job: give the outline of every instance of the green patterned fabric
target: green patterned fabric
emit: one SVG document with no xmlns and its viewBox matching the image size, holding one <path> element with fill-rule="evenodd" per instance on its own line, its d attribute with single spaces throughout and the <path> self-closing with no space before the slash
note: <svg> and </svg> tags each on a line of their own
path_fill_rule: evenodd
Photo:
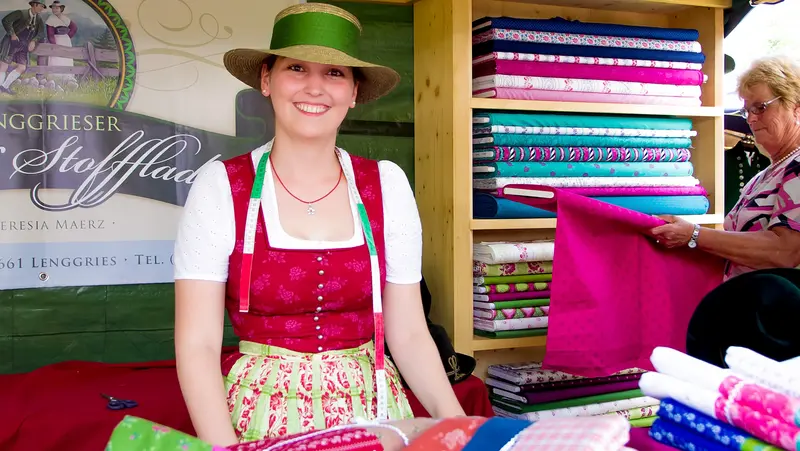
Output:
<svg viewBox="0 0 800 451">
<path fill-rule="evenodd" d="M 484 125 L 494 125 L 536 127 L 571 127 L 594 128 L 617 128 L 663 130 L 692 130 L 692 120 L 683 118 L 668 118 L 600 115 L 602 116 L 580 115 L 552 114 L 483 112 L 474 115 L 474 117 L 485 119 L 472 122 Z"/>
<path fill-rule="evenodd" d="M 479 277 L 475 279 L 480 279 L 480 284 L 483 285 L 509 284 L 514 283 L 525 283 L 548 282 L 552 281 L 552 273 L 547 273 L 545 274 L 528 274 L 504 276 L 489 276 Z"/>
<path fill-rule="evenodd" d="M 641 389 L 629 390 L 602 394 L 549 402 L 531 405 L 514 400 L 491 394 L 490 397 L 493 401 L 504 404 L 503 408 L 514 413 L 526 413 L 582 406 L 593 404 L 630 399 L 643 396 Z"/>
<path fill-rule="evenodd" d="M 502 339 L 503 338 L 519 338 L 537 336 L 543 336 L 547 334 L 547 328 L 539 328 L 537 329 L 514 330 L 490 332 L 474 329 L 474 334 L 482 337 Z"/>
<path fill-rule="evenodd" d="M 131 416 L 127 416 L 115 427 L 104 451 L 208 451 L 223 450 L 223 448 L 215 447 L 197 438 L 142 418 Z"/>
</svg>

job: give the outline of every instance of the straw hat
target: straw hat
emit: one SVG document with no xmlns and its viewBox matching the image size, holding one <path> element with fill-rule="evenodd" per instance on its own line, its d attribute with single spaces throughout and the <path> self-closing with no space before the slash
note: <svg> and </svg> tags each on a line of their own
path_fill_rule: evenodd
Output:
<svg viewBox="0 0 800 451">
<path fill-rule="evenodd" d="M 238 79 L 257 90 L 261 91 L 261 72 L 266 59 L 272 55 L 281 56 L 314 63 L 337 65 L 358 68 L 364 79 L 360 82 L 356 102 L 365 103 L 378 99 L 396 87 L 400 79 L 399 74 L 391 68 L 363 61 L 358 58 L 358 46 L 362 28 L 357 18 L 347 11 L 331 5 L 319 3 L 304 3 L 287 7 L 277 15 L 274 23 L 270 49 L 265 51 L 253 49 L 236 49 L 226 52 L 223 59 L 226 69 Z"/>
</svg>

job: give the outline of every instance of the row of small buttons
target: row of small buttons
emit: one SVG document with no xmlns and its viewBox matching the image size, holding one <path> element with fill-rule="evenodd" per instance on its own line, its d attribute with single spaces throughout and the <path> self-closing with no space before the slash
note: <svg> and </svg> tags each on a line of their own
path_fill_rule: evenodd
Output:
<svg viewBox="0 0 800 451">
<path fill-rule="evenodd" d="M 322 295 L 319 295 L 317 298 L 318 302 L 322 302 L 324 299 Z M 317 262 L 322 262 L 323 258 L 321 255 L 316 257 Z M 315 311 L 319 314 L 322 310 L 322 306 L 318 306 Z M 326 273 L 321 268 L 318 272 L 319 275 L 322 276 Z M 324 288 L 324 284 L 320 283 L 317 288 L 321 290 Z M 314 328 L 319 332 L 322 326 L 318 325 Z M 319 334 L 317 339 L 321 340 L 324 338 L 322 334 Z M 315 316 L 313 321 L 318 322 L 319 320 L 319 316 Z M 324 347 L 319 346 L 318 351 L 322 351 Z"/>
</svg>

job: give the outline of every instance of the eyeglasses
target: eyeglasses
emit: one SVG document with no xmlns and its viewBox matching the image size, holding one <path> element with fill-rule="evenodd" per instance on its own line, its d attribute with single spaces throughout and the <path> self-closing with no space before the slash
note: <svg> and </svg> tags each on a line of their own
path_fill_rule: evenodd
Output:
<svg viewBox="0 0 800 451">
<path fill-rule="evenodd" d="M 733 113 L 734 115 L 738 115 L 746 119 L 747 119 L 750 114 L 756 115 L 760 115 L 764 113 L 769 105 L 781 98 L 782 97 L 778 96 L 768 101 L 754 104 L 748 107 L 738 110 Z"/>
</svg>

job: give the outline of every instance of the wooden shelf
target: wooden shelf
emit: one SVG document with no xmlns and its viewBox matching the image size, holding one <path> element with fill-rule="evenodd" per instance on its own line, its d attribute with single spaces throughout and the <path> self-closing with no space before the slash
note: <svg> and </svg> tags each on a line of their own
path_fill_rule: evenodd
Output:
<svg viewBox="0 0 800 451">
<path fill-rule="evenodd" d="M 470 102 L 472 108 L 478 109 L 526 111 L 538 111 L 576 113 L 590 113 L 628 115 L 652 115 L 655 110 L 659 115 L 687 117 L 724 117 L 724 111 L 723 107 L 688 107 L 653 105 L 614 104 L 604 103 L 572 102 L 558 102 L 485 98 L 477 98 L 473 97 Z"/>
<path fill-rule="evenodd" d="M 431 320 L 445 327 L 457 351 L 466 354 L 480 353 L 482 360 L 501 355 L 508 359 L 539 352 L 547 337 L 531 337 L 511 339 L 492 339 L 476 336 L 472 328 L 473 304 L 459 301 L 473 297 L 472 244 L 482 240 L 495 241 L 552 237 L 557 219 L 472 219 L 472 121 L 474 113 L 481 110 L 679 117 L 692 119 L 692 128 L 698 133 L 692 140 L 691 160 L 695 176 L 708 193 L 711 214 L 684 217 L 690 222 L 717 228 L 723 223 L 724 199 L 724 97 L 723 10 L 731 6 L 731 0 L 414 0 L 415 194 L 423 225 L 423 275 L 435 301 L 431 311 Z M 472 22 L 477 19 L 500 16 L 538 19 L 558 17 L 586 22 L 671 28 L 696 29 L 705 59 L 701 71 L 709 77 L 701 87 L 702 107 L 513 100 L 472 97 Z M 516 348 L 508 354 L 502 350 Z"/>
<path fill-rule="evenodd" d="M 473 351 L 481 351 L 498 350 L 512 348 L 541 347 L 546 345 L 546 336 L 523 337 L 517 338 L 488 338 L 475 335 L 473 338 Z"/>
<path fill-rule="evenodd" d="M 547 219 L 472 219 L 471 224 L 471 230 L 508 230 L 531 229 L 551 229 L 556 227 L 556 219 L 545 218 Z M 690 222 L 702 225 L 715 225 L 722 224 L 724 220 L 724 216 L 720 214 L 708 214 L 704 215 L 689 215 L 680 217 Z"/>
<path fill-rule="evenodd" d="M 731 7 L 732 0 L 513 0 L 517 3 L 528 3 L 538 5 L 550 5 L 564 7 L 598 9 L 642 13 L 666 14 L 679 12 L 694 7 L 720 8 L 722 9 Z"/>
<path fill-rule="evenodd" d="M 678 12 L 691 7 L 726 8 L 731 8 L 732 0 L 514 0 L 518 3 L 528 3 L 540 5 L 549 5 L 566 7 L 600 9 L 649 13 L 669 13 Z M 391 4 L 413 4 L 420 0 L 353 0 L 362 3 Z"/>
</svg>

